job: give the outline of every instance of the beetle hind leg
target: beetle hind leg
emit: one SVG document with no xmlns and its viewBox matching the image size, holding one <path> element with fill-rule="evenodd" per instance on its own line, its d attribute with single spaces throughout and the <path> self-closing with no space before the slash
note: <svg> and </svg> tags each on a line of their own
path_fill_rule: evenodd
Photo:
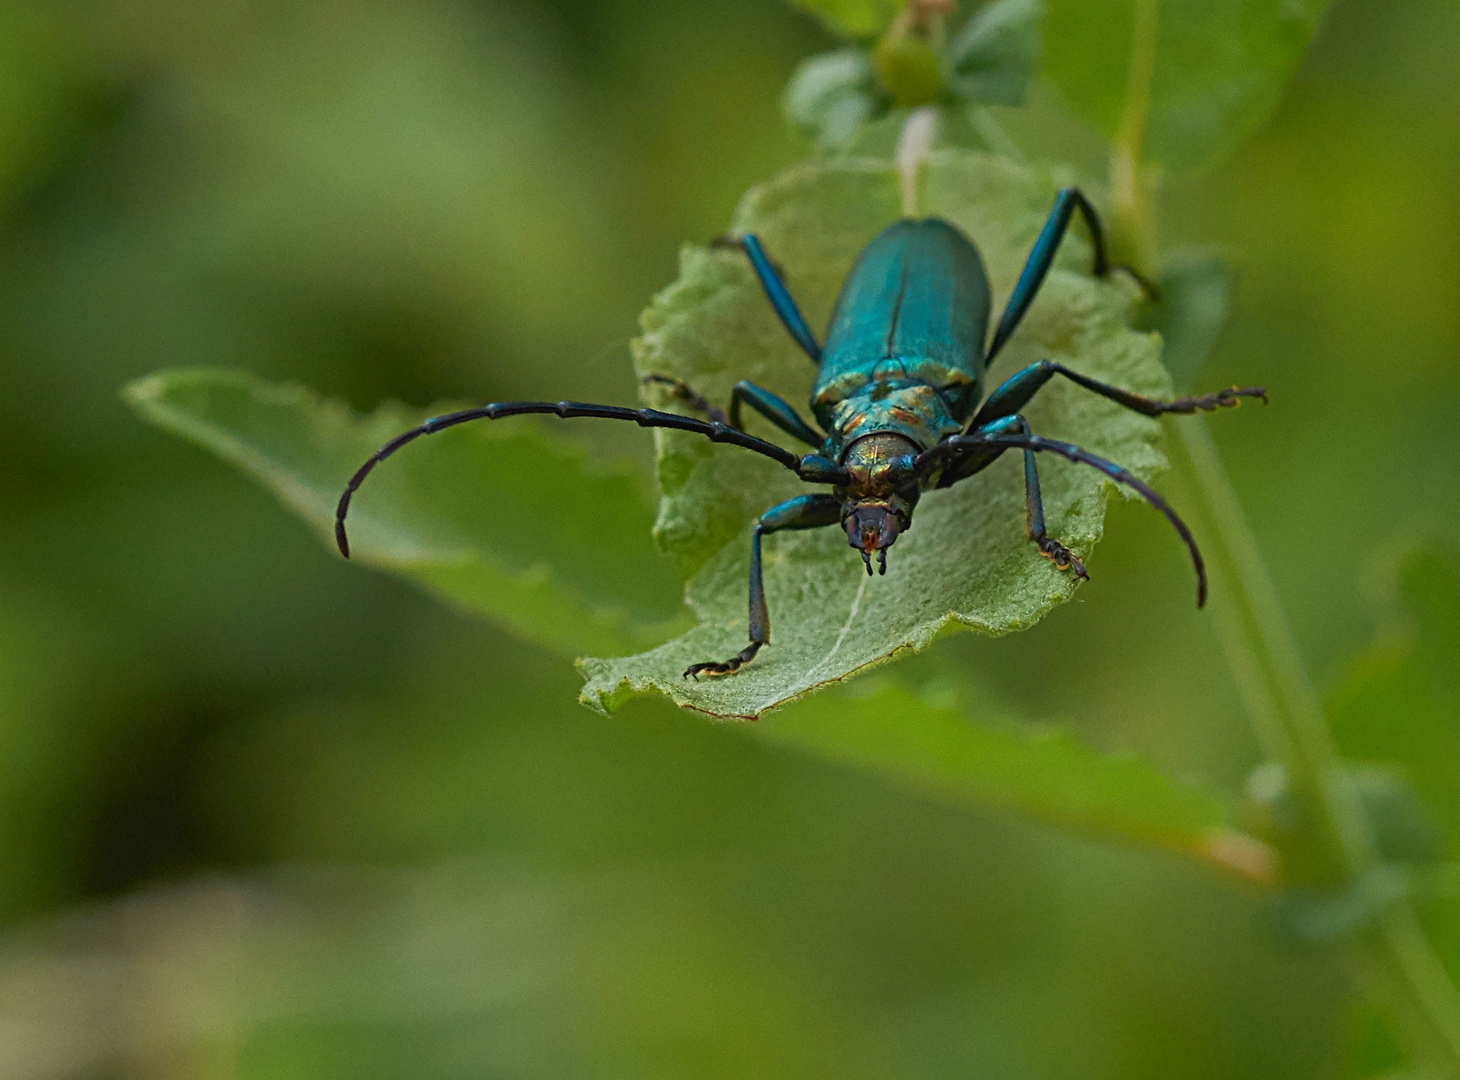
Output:
<svg viewBox="0 0 1460 1080">
<path fill-rule="evenodd" d="M 725 662 L 703 662 L 690 665 L 685 671 L 683 677 L 698 680 L 699 674 L 718 675 L 731 674 L 755 658 L 759 650 L 765 642 L 752 641 L 748 646 Z"/>
</svg>

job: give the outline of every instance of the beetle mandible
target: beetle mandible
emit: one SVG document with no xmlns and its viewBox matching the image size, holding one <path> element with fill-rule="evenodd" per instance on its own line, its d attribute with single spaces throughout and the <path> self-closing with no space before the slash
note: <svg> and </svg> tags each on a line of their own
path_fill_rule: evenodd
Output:
<svg viewBox="0 0 1460 1080">
<path fill-rule="evenodd" d="M 652 409 L 565 402 L 500 402 L 431 418 L 382 446 L 351 478 L 337 506 L 335 534 L 342 555 L 350 556 L 344 521 L 353 495 L 376 465 L 416 438 L 473 420 L 532 414 L 626 420 L 648 427 L 692 432 L 768 456 L 811 484 L 830 485 L 831 493 L 803 494 L 762 513 L 752 533 L 749 578 L 749 645 L 726 661 L 695 663 L 683 675 L 729 675 L 751 661 L 771 638 L 762 575 L 762 538 L 769 533 L 841 525 L 871 575 L 875 553 L 879 571 L 885 574 L 887 551 L 910 526 L 921 493 L 951 485 L 982 470 L 1011 448 L 1024 454 L 1027 537 L 1058 567 L 1087 579 L 1086 567 L 1074 553 L 1046 532 L 1035 456 L 1044 451 L 1090 466 L 1136 492 L 1170 521 L 1189 550 L 1198 581 L 1198 607 L 1205 603 L 1207 584 L 1202 556 L 1185 522 L 1155 491 L 1125 469 L 1072 444 L 1036 435 L 1019 411 L 1056 375 L 1145 416 L 1193 413 L 1238 405 L 1243 397 L 1266 399 L 1265 387 L 1236 388 L 1163 402 L 1110 386 L 1047 359 L 1025 367 L 983 397 L 984 374 L 1017 328 L 1038 292 L 1077 210 L 1091 234 L 1096 277 L 1122 268 L 1154 296 L 1154 289 L 1133 270 L 1108 263 L 1099 216 L 1078 188 L 1061 188 L 991 337 L 987 338 L 992 288 L 975 244 L 940 217 L 896 220 L 865 246 L 842 286 L 831 315 L 825 346 L 819 344 L 757 236 L 720 237 L 714 244 L 742 249 L 780 321 L 818 369 L 809 405 L 821 429 L 808 424 L 784 399 L 745 380 L 734 385 L 728 414 L 675 378 L 647 375 L 707 420 Z M 741 407 L 748 406 L 815 452 L 801 456 L 743 431 Z"/>
</svg>

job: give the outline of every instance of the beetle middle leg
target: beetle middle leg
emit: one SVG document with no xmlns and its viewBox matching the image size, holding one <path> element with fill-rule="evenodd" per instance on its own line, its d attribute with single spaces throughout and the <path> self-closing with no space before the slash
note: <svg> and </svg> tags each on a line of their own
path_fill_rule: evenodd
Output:
<svg viewBox="0 0 1460 1080">
<path fill-rule="evenodd" d="M 1023 449 L 1026 498 L 1026 534 L 1042 554 L 1062 570 L 1069 569 L 1079 578 L 1088 580 L 1089 575 L 1082 561 L 1067 547 L 1047 534 L 1035 453 L 1028 449 Z M 944 486 L 983 470 L 1001 455 L 1004 448 L 990 447 L 981 451 L 977 450 L 952 470 L 939 486 Z M 1016 414 L 997 419 L 975 431 L 977 435 L 1033 434 L 1024 416 Z"/>
<path fill-rule="evenodd" d="M 788 402 L 773 393 L 746 380 L 738 381 L 732 390 L 731 404 L 728 413 L 710 402 L 682 381 L 668 376 L 651 374 L 640 380 L 645 384 L 656 384 L 668 386 L 672 395 L 691 408 L 705 413 L 710 420 L 726 424 L 738 430 L 743 430 L 742 404 L 749 406 L 784 432 L 818 450 L 825 441 L 825 436 L 805 421 Z"/>
<path fill-rule="evenodd" d="M 749 645 L 725 662 L 704 662 L 691 665 L 684 673 L 685 678 L 697 678 L 699 674 L 721 675 L 733 673 L 756 656 L 760 648 L 769 642 L 770 624 L 763 583 L 761 543 L 764 535 L 777 531 L 811 529 L 839 523 L 841 514 L 841 502 L 831 494 L 799 495 L 766 511 L 757 521 L 752 538 L 749 577 Z"/>
<path fill-rule="evenodd" d="M 1266 403 L 1266 387 L 1233 387 L 1207 394 L 1163 401 L 1132 393 L 1090 378 L 1051 360 L 1044 359 L 1014 374 L 991 393 L 970 424 L 973 430 L 1016 413 L 1032 399 L 1036 392 L 1057 374 L 1090 391 L 1146 416 L 1155 417 L 1166 413 L 1187 414 L 1237 406 L 1243 398 L 1258 398 Z"/>
</svg>

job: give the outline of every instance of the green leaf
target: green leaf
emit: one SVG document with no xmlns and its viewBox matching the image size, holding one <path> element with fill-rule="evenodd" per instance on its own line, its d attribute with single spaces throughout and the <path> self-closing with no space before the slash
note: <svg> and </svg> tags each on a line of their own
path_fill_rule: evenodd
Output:
<svg viewBox="0 0 1460 1080">
<path fill-rule="evenodd" d="M 1377 642 L 1357 658 L 1329 702 L 1329 717 L 1340 752 L 1350 759 L 1388 763 L 1422 800 L 1422 809 L 1407 798 L 1396 806 L 1376 806 L 1371 796 L 1365 801 L 1376 840 L 1387 845 L 1389 859 L 1404 855 L 1404 849 L 1427 860 L 1437 854 L 1453 863 L 1460 860 L 1460 579 L 1452 546 L 1433 541 L 1404 555 L 1393 567 L 1391 624 Z M 1420 910 L 1427 934 L 1451 973 L 1460 972 L 1460 896 L 1425 897 Z M 1438 853 L 1419 830 L 1438 824 Z"/>
<path fill-rule="evenodd" d="M 1076 581 L 1039 556 L 1025 536 L 1022 471 L 1012 455 L 965 483 L 924 496 L 911 529 L 889 554 L 887 576 L 869 579 L 838 529 L 779 535 L 766 540 L 766 581 L 773 641 L 755 662 L 732 677 L 687 683 L 679 675 L 690 663 L 729 656 L 745 644 L 749 523 L 765 508 L 804 489 L 789 472 L 759 457 L 669 431 L 657 434 L 662 499 L 656 531 L 661 543 L 695 574 L 687 593 L 700 624 L 683 637 L 636 658 L 584 661 L 586 703 L 610 711 L 634 693 L 659 691 L 678 703 L 722 717 L 750 717 L 960 627 L 996 634 L 1027 628 L 1074 592 Z M 815 371 L 778 324 L 742 255 L 693 247 L 683 251 L 681 277 L 646 310 L 635 354 L 639 371 L 680 377 L 714 400 L 727 400 L 734 381 L 745 377 L 795 402 L 806 401 Z M 851 159 L 797 168 L 748 194 L 734 218 L 734 230 L 760 234 L 813 325 L 824 325 L 839 286 L 860 249 L 899 214 L 897 173 L 885 162 Z M 1072 233 L 1037 302 L 992 373 L 997 379 L 1046 356 L 1139 393 L 1169 393 L 1156 336 L 1130 331 L 1126 320 L 1138 293 L 1129 279 L 1089 277 L 1090 248 Z M 923 210 L 952 220 L 976 240 L 990 269 L 997 303 L 1006 298 L 1060 186 L 1056 176 L 986 155 L 939 150 L 922 173 Z M 1045 388 L 1026 412 L 1037 432 L 1074 440 L 1148 478 L 1164 464 L 1154 447 L 1158 424 L 1058 381 Z M 1092 470 L 1057 461 L 1040 461 L 1049 530 L 1085 557 L 1101 533 L 1108 482 Z M 751 430 L 785 442 L 785 437 L 757 422 Z M 648 396 L 658 407 L 674 406 L 657 392 Z"/>
<path fill-rule="evenodd" d="M 672 624 L 679 588 L 673 572 L 647 541 L 649 518 L 640 498 L 636 468 L 592 461 L 575 444 L 544 434 L 526 417 L 509 422 L 471 424 L 420 440 L 377 469 L 356 497 L 348 519 L 354 559 L 402 575 L 540 645 L 575 656 L 583 651 L 641 648 L 670 634 L 686 620 Z M 334 508 L 348 477 L 383 443 L 431 414 L 390 404 L 363 418 L 298 386 L 274 386 L 240 372 L 178 369 L 155 374 L 125 387 L 124 397 L 143 417 L 214 452 L 254 477 L 309 523 L 332 550 Z"/>
<path fill-rule="evenodd" d="M 1329 714 L 1340 752 L 1351 759 L 1395 763 L 1426 804 L 1439 814 L 1448 858 L 1460 858 L 1460 677 L 1455 670 L 1460 652 L 1460 578 L 1441 544 L 1437 548 L 1413 552 L 1399 562 L 1395 579 L 1395 606 L 1406 614 L 1403 635 L 1389 633 L 1355 659 L 1329 704 Z"/>
<path fill-rule="evenodd" d="M 874 38 L 884 32 L 906 4 L 906 0 L 790 0 L 797 6 L 813 14 L 832 31 L 850 38 L 862 40 Z"/>
<path fill-rule="evenodd" d="M 1305 52 L 1331 0 L 1046 0 L 1044 35 L 1046 74 L 1075 112 L 1113 140 L 1126 114 L 1132 72 L 1143 68 L 1132 57 L 1137 4 L 1151 3 L 1155 10 L 1154 51 L 1147 57 L 1151 74 L 1142 158 L 1176 171 L 1207 165 L 1258 127 L 1270 113 Z"/>
<path fill-rule="evenodd" d="M 965 102 L 981 104 L 1015 106 L 1022 104 L 1039 59 L 1041 48 L 1040 22 L 1041 8 L 1039 0 L 997 0 L 978 11 L 965 25 L 949 45 L 950 86 Z"/>
<path fill-rule="evenodd" d="M 1209 792 L 1173 781 L 1137 755 L 1113 756 L 1096 753 L 1063 731 L 1030 731 L 1008 723 L 984 724 L 971 721 L 955 708 L 930 702 L 904 688 L 882 684 L 865 693 L 832 692 L 793 705 L 742 729 L 757 738 L 900 779 L 943 801 L 958 805 L 993 806 L 1104 838 L 1166 850 L 1267 882 L 1276 874 L 1275 855 L 1264 844 L 1231 828 L 1223 803 Z"/>
<path fill-rule="evenodd" d="M 866 54 L 855 48 L 812 56 L 801 63 L 788 84 L 783 101 L 783 109 L 788 122 L 815 140 L 818 146 L 829 151 L 841 149 L 851 143 L 865 122 L 886 111 Z"/>
</svg>

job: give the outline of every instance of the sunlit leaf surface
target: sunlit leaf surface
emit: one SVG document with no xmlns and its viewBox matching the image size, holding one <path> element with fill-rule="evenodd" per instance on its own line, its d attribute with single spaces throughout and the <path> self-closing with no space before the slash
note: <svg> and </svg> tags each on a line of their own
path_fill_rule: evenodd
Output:
<svg viewBox="0 0 1460 1080">
<path fill-rule="evenodd" d="M 672 632 L 679 585 L 671 568 L 651 547 L 635 469 L 592 462 L 576 445 L 541 432 L 528 417 L 495 423 L 483 422 L 421 439 L 377 469 L 357 496 L 348 521 L 354 559 L 407 577 L 541 645 L 571 655 L 584 651 L 641 647 Z M 390 404 L 363 418 L 298 386 L 273 386 L 242 373 L 182 369 L 153 375 L 127 387 L 126 398 L 144 417 L 213 451 L 257 478 L 314 527 L 331 549 L 334 509 L 348 476 L 385 441 L 425 419 L 426 412 Z"/>
<path fill-rule="evenodd" d="M 687 593 L 700 624 L 687 634 L 648 653 L 620 660 L 586 659 L 585 702 L 610 711 L 634 693 L 657 691 L 686 706 L 724 717 L 750 717 L 909 649 L 923 648 L 945 630 L 966 627 L 997 635 L 1028 627 L 1074 592 L 1075 580 L 1038 555 L 1025 536 L 1022 472 L 1012 455 L 957 487 L 925 495 L 909 531 L 890 552 L 886 577 L 868 578 L 838 529 L 773 536 L 766 541 L 766 578 L 773 640 L 754 663 L 729 677 L 687 683 L 680 674 L 690 663 L 727 657 L 745 645 L 749 524 L 762 510 L 806 487 L 772 461 L 675 433 L 659 433 L 659 476 L 664 492 L 656 531 L 661 543 L 695 574 Z M 680 377 L 714 400 L 727 400 L 734 381 L 746 377 L 799 404 L 806 401 L 815 371 L 779 325 L 742 256 L 733 251 L 686 248 L 680 278 L 646 310 L 636 356 L 640 372 Z M 797 168 L 746 195 L 733 228 L 761 235 L 813 326 L 824 326 L 837 290 L 859 249 L 899 213 L 896 173 L 883 162 L 854 159 Z M 995 380 L 1045 356 L 1140 393 L 1168 392 L 1158 337 L 1131 331 L 1126 320 L 1139 293 L 1126 278 L 1089 276 L 1089 247 L 1073 230 L 1044 289 L 994 370 Z M 1054 176 L 986 155 L 943 150 L 923 173 L 923 211 L 954 221 L 976 241 L 991 272 L 997 305 L 1006 298 L 1060 186 Z M 1059 381 L 1044 389 L 1026 412 L 1036 432 L 1075 441 L 1147 478 L 1162 466 L 1155 423 Z M 1086 557 L 1101 533 L 1108 482 L 1094 471 L 1057 460 L 1040 461 L 1049 532 Z M 773 428 L 752 421 L 751 431 L 785 441 Z M 651 389 L 650 400 L 666 407 L 671 401 Z"/>
</svg>

